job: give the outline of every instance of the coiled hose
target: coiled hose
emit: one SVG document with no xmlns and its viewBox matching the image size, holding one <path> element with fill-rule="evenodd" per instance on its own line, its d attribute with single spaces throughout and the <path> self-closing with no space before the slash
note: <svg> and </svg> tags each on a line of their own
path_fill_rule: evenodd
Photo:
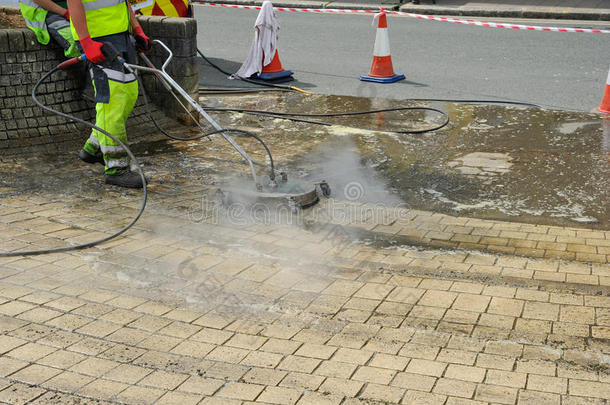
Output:
<svg viewBox="0 0 610 405">
<path fill-rule="evenodd" d="M 37 105 L 44 110 L 70 120 L 87 126 L 104 134 L 116 142 L 122 147 L 133 162 L 141 178 L 143 186 L 143 194 L 140 209 L 133 219 L 126 225 L 118 231 L 109 236 L 93 241 L 77 245 L 48 249 L 26 251 L 8 252 L 0 252 L 0 257 L 28 256 L 64 252 L 89 248 L 108 241 L 121 235 L 134 225 L 143 213 L 146 206 L 148 196 L 146 179 L 142 168 L 132 151 L 125 144 L 108 132 L 99 127 L 94 124 L 68 114 L 53 109 L 41 103 L 38 99 L 36 95 L 38 88 L 43 81 L 62 68 L 63 63 L 56 66 L 41 77 L 35 85 L 32 91 L 32 98 Z"/>
</svg>

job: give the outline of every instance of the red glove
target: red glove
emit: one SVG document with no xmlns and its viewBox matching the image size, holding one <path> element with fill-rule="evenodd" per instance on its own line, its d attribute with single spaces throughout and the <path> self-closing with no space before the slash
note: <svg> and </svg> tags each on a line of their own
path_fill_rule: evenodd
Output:
<svg viewBox="0 0 610 405">
<path fill-rule="evenodd" d="M 136 47 L 139 52 L 146 53 L 150 51 L 151 49 L 150 40 L 149 42 L 149 37 L 145 35 L 141 27 L 139 25 L 133 29 L 133 33 L 136 41 Z"/>
<path fill-rule="evenodd" d="M 93 41 L 89 35 L 87 37 L 80 39 L 80 43 L 85 53 L 88 60 L 93 63 L 98 63 L 106 59 L 106 58 L 101 51 L 103 45 L 101 42 Z"/>
<path fill-rule="evenodd" d="M 70 20 L 70 16 L 69 11 L 67 8 L 66 10 L 62 15 L 65 19 L 69 21 Z"/>
</svg>

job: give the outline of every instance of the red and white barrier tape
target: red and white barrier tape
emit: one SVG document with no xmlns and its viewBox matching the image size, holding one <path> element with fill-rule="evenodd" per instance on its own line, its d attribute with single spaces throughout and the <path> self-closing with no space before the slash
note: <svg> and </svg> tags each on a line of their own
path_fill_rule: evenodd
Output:
<svg viewBox="0 0 610 405">
<path fill-rule="evenodd" d="M 543 26 L 498 23 L 472 20 L 466 20 L 448 17 L 441 17 L 400 12 L 390 12 L 390 13 L 422 19 L 447 22 L 485 27 L 514 29 L 536 31 L 564 32 L 575 33 L 610 33 L 610 30 L 565 27 Z"/>
<path fill-rule="evenodd" d="M 610 30 L 564 27 L 540 26 L 513 24 L 468 20 L 446 17 L 442 17 L 386 10 L 387 14 L 398 15 L 427 20 L 447 22 L 469 25 L 496 28 L 501 28 L 535 31 L 563 32 L 574 33 L 599 33 L 610 34 Z M 317 13 L 342 14 L 372 14 L 379 13 L 379 10 L 338 9 L 289 8 L 279 7 L 273 7 L 276 11 Z M 251 6 L 213 3 L 196 1 L 191 1 L 191 4 L 229 8 L 255 10 L 260 10 L 261 6 Z"/>
<path fill-rule="evenodd" d="M 274 10 L 279 11 L 303 12 L 312 13 L 328 13 L 345 14 L 349 13 L 370 14 L 378 13 L 380 10 L 362 10 L 352 9 L 354 10 L 346 9 L 323 9 L 301 8 L 294 8 L 274 7 Z M 260 10 L 262 6 L 250 6 L 230 4 L 214 3 L 204 2 L 191 0 L 190 3 L 193 4 L 198 4 L 208 6 L 214 6 L 228 8 L 244 9 L 253 10 Z"/>
</svg>

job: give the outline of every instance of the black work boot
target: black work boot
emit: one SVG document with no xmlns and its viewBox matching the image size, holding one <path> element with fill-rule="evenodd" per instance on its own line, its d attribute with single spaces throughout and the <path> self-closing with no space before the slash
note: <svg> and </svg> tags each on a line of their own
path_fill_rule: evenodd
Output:
<svg viewBox="0 0 610 405">
<path fill-rule="evenodd" d="M 131 171 L 128 169 L 122 172 L 112 175 L 105 174 L 105 183 L 122 187 L 131 188 L 142 188 L 143 186 L 142 179 L 139 173 Z"/>
<path fill-rule="evenodd" d="M 78 157 L 83 161 L 90 164 L 101 163 L 99 164 L 105 165 L 104 159 L 103 158 L 101 154 L 97 155 L 92 155 L 83 149 L 80 150 Z"/>
</svg>

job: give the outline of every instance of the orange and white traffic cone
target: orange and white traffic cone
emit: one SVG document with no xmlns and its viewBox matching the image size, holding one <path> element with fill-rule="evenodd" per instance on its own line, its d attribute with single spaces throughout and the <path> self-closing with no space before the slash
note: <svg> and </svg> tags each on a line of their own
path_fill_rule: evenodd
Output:
<svg viewBox="0 0 610 405">
<path fill-rule="evenodd" d="M 247 58 L 235 75 L 242 78 L 251 78 L 274 82 L 284 82 L 294 80 L 292 71 L 284 70 L 280 61 L 277 48 L 279 25 L 274 11 L 273 4 L 269 1 L 263 1 L 254 26 L 254 38 Z"/>
<path fill-rule="evenodd" d="M 360 75 L 360 80 L 365 81 L 369 81 L 383 83 L 391 83 L 405 79 L 405 75 L 400 73 L 399 74 L 395 74 L 393 69 L 390 50 L 388 30 L 387 23 L 386 12 L 382 7 L 381 12 L 375 15 L 375 19 L 379 18 L 374 48 L 372 65 L 369 75 Z"/>
<path fill-rule="evenodd" d="M 597 111 L 605 113 L 610 113 L 610 70 L 609 72 L 605 87 L 605 89 L 601 104 Z"/>
<path fill-rule="evenodd" d="M 288 70 L 284 70 L 280 61 L 277 48 L 275 54 L 271 62 L 267 65 L 263 66 L 262 72 L 254 77 L 254 78 L 267 81 L 275 82 L 277 83 L 291 81 L 295 79 L 292 76 L 293 72 Z M 265 59 L 264 52 L 263 54 L 263 60 Z"/>
</svg>

